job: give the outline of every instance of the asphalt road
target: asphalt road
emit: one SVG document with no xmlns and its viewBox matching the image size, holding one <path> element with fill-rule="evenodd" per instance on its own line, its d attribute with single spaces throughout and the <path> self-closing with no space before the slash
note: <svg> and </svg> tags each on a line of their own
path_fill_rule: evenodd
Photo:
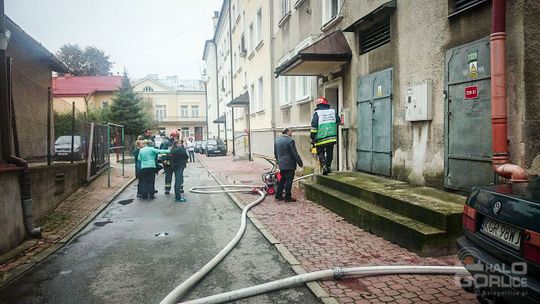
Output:
<svg viewBox="0 0 540 304">
<path fill-rule="evenodd" d="M 186 193 L 188 203 L 177 203 L 173 201 L 174 196 L 165 196 L 162 191 L 164 176 L 160 174 L 156 183 L 159 193 L 154 201 L 136 199 L 136 183 L 131 185 L 92 222 L 68 244 L 35 267 L 0 290 L 0 304 L 25 303 L 158 303 L 170 291 L 202 266 L 224 247 L 237 231 L 241 212 L 225 194 L 203 195 Z M 289 266 L 274 247 L 249 223 L 244 237 L 231 254 L 200 283 L 185 299 L 192 299 L 249 286 L 295 275 Z M 242 300 L 236 303 L 320 303 L 306 287 L 295 288 Z M 191 163 L 186 171 L 185 189 L 197 185 L 214 185 L 214 181 L 199 163 Z"/>
</svg>

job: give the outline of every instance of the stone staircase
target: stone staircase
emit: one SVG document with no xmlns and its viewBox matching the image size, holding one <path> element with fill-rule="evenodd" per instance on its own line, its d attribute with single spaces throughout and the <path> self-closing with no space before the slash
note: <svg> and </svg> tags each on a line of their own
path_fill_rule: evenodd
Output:
<svg viewBox="0 0 540 304">
<path fill-rule="evenodd" d="M 317 175 L 314 182 L 303 182 L 306 198 L 325 207 L 341 216 L 350 222 L 366 230 L 423 256 L 434 256 L 456 253 L 456 238 L 462 235 L 461 220 L 463 206 L 465 202 L 465 197 L 433 188 L 413 186 L 404 182 L 389 179 L 357 172 L 339 172 L 327 176 Z"/>
</svg>

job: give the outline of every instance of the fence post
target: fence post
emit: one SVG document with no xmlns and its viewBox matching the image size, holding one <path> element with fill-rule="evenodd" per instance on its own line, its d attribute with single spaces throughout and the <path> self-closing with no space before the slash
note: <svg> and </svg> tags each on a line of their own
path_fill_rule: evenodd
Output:
<svg viewBox="0 0 540 304">
<path fill-rule="evenodd" d="M 92 121 L 90 128 L 90 136 L 88 148 L 87 163 L 87 181 L 90 181 L 90 179 L 92 171 L 92 160 L 94 141 L 94 133 L 95 125 Z"/>
<path fill-rule="evenodd" d="M 47 110 L 47 164 L 49 167 L 52 163 L 51 148 L 52 132 L 51 127 L 52 129 L 51 115 L 52 115 L 51 94 L 51 87 L 48 87 L 48 91 Z"/>
<path fill-rule="evenodd" d="M 122 143 L 122 175 L 124 178 L 125 174 L 125 140 L 124 127 L 122 127 L 121 137 Z"/>
<path fill-rule="evenodd" d="M 75 102 L 72 102 L 72 123 L 71 128 L 72 126 L 71 135 L 71 164 L 75 163 L 74 162 L 74 140 L 75 134 L 74 136 L 75 130 Z"/>
<path fill-rule="evenodd" d="M 110 140 L 110 123 L 108 123 L 107 126 L 107 148 L 108 166 L 108 187 L 111 187 L 111 166 L 110 153 L 111 149 Z"/>
</svg>

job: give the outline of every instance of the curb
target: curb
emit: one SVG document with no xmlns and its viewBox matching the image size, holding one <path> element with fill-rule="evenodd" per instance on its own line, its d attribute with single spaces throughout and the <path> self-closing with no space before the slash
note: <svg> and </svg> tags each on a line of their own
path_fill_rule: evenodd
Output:
<svg viewBox="0 0 540 304">
<path fill-rule="evenodd" d="M 272 235 L 265 225 L 261 222 L 250 212 L 248 212 L 247 216 L 252 223 L 261 233 L 277 250 L 287 262 L 295 273 L 296 275 L 307 273 L 307 271 L 302 267 L 300 262 L 294 256 L 276 237 Z M 324 304 L 339 304 L 339 302 L 326 291 L 319 282 L 313 281 L 305 284 L 308 289 Z M 233 193 L 226 193 L 229 198 L 242 210 L 245 206 Z M 220 185 L 222 184 L 210 170 L 202 160 L 198 160 L 207 171 L 212 178 Z"/>
<path fill-rule="evenodd" d="M 112 194 L 111 198 L 103 203 L 85 218 L 70 232 L 57 242 L 35 256 L 31 258 L 29 263 L 24 264 L 12 270 L 5 274 L 0 283 L 0 288 L 6 285 L 26 272 L 60 249 L 65 245 L 77 234 L 88 225 L 91 221 L 95 219 L 97 215 L 112 203 L 125 189 L 131 185 L 136 178 L 132 176 L 129 181 L 123 186 Z"/>
</svg>

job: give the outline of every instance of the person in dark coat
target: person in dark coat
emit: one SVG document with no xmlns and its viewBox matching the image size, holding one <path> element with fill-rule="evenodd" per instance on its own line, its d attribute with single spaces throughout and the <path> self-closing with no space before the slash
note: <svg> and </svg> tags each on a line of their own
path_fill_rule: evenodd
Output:
<svg viewBox="0 0 540 304">
<path fill-rule="evenodd" d="M 173 147 L 170 155 L 170 159 L 172 164 L 172 170 L 174 174 L 174 178 L 175 182 L 174 186 L 175 194 L 175 201 L 180 202 L 185 202 L 186 198 L 182 198 L 183 188 L 183 177 L 184 169 L 186 168 L 189 157 L 187 152 L 183 144 L 184 144 L 183 140 L 177 140 L 174 147 Z"/>
<path fill-rule="evenodd" d="M 285 128 L 282 132 L 282 136 L 276 139 L 274 147 L 274 152 L 276 161 L 280 170 L 281 178 L 279 182 L 275 196 L 276 200 L 285 200 L 285 202 L 296 202 L 296 199 L 292 198 L 292 194 L 291 191 L 297 165 L 303 168 L 303 163 L 297 151 L 294 139 L 292 139 L 292 132 L 289 128 Z M 285 190 L 285 195 L 283 198 L 283 193 Z"/>
<path fill-rule="evenodd" d="M 165 194 L 168 195 L 171 190 L 173 173 L 172 164 L 169 156 L 164 154 L 161 158 L 165 174 Z M 173 130 L 170 134 L 169 138 L 161 143 L 159 149 L 164 150 L 171 149 L 179 138 L 179 131 Z"/>
</svg>

